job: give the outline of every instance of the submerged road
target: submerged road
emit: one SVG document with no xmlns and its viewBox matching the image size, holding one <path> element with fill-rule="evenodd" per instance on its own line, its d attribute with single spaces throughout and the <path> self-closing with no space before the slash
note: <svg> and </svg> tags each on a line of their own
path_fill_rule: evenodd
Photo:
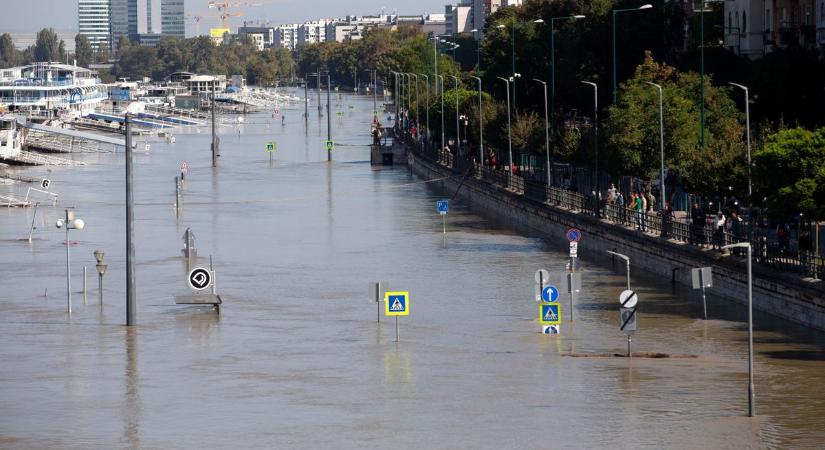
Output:
<svg viewBox="0 0 825 450">
<path fill-rule="evenodd" d="M 304 130 L 302 105 L 285 106 L 286 124 L 266 113 L 249 116 L 244 126 L 222 126 L 222 153 L 217 170 L 211 169 L 208 132 L 177 132 L 177 143 L 152 142 L 149 153 L 137 152 L 135 178 L 138 327 L 126 329 L 123 154 L 78 154 L 87 166 L 56 169 L 30 168 L 24 174 L 50 177 L 60 205 L 39 208 L 34 242 L 25 242 L 33 211 L 0 209 L 0 448 L 395 448 L 399 449 L 514 448 L 818 448 L 825 442 L 825 336 L 767 316 L 757 314 L 756 365 L 757 418 L 747 418 L 747 328 L 742 307 L 709 297 L 709 321 L 702 321 L 699 294 L 634 272 L 633 286 L 639 294 L 639 330 L 634 337 L 634 351 L 696 356 L 665 359 L 572 357 L 567 355 L 625 351 L 626 339 L 618 329 L 618 296 L 624 285 L 623 267 L 599 266 L 591 256 L 582 253 L 583 291 L 577 299 L 576 322 L 562 324 L 562 336 L 541 336 L 533 294 L 533 272 L 544 266 L 558 279 L 566 262 L 566 250 L 536 238 L 500 228 L 452 201 L 445 236 L 434 203 L 443 196 L 402 168 L 374 169 L 368 164 L 372 97 L 334 96 L 333 136 L 336 142 L 332 163 L 326 163 L 326 122 L 310 104 L 309 130 Z M 205 308 L 174 305 L 173 295 L 188 293 L 181 237 L 188 226 L 194 232 L 201 265 L 214 255 L 218 292 L 225 298 L 220 316 Z M 88 298 L 75 291 L 73 316 L 66 315 L 64 234 L 53 226 L 65 206 L 74 206 L 87 228 L 71 232 L 74 291 L 82 288 L 82 265 L 89 270 Z M 371 281 L 387 281 L 392 289 L 411 291 L 412 315 L 401 319 L 399 344 L 390 318 L 376 324 L 376 306 L 367 290 Z M 173 179 L 184 159 L 189 165 L 180 217 L 175 216 Z M 93 250 L 105 250 L 104 306 L 98 306 Z M 276 161 L 270 164 L 265 143 L 277 141 Z M 3 185 L 1 193 L 22 189 Z"/>
</svg>

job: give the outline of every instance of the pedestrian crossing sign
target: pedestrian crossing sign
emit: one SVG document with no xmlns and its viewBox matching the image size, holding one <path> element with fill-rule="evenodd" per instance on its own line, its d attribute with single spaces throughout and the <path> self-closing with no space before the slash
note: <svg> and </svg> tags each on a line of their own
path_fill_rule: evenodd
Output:
<svg viewBox="0 0 825 450">
<path fill-rule="evenodd" d="M 408 316 L 410 312 L 409 292 L 385 292 L 385 316 Z"/>
<path fill-rule="evenodd" d="M 542 302 L 539 306 L 539 320 L 542 325 L 559 325 L 561 322 L 561 308 L 560 303 L 554 302 Z"/>
<path fill-rule="evenodd" d="M 266 151 L 270 152 L 274 152 L 276 149 L 276 144 L 273 142 L 268 142 L 266 145 Z"/>
</svg>

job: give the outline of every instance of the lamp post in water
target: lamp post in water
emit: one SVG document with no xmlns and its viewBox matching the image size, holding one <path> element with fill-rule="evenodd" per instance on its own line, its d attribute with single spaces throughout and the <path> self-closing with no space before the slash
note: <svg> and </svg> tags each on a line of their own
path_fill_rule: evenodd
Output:
<svg viewBox="0 0 825 450">
<path fill-rule="evenodd" d="M 749 417 L 754 417 L 756 413 L 755 410 L 755 392 L 753 370 L 753 313 L 752 290 L 752 247 L 750 242 L 742 242 L 723 246 L 722 249 L 725 250 L 732 248 L 747 248 L 747 254 L 748 291 L 748 395 Z"/>
<path fill-rule="evenodd" d="M 70 250 L 71 242 L 69 239 L 69 230 L 73 229 L 82 230 L 85 226 L 85 222 L 79 218 L 75 218 L 74 211 L 67 209 L 65 211 L 65 219 L 57 219 L 56 226 L 58 229 L 65 228 L 66 240 L 66 252 L 67 286 L 67 311 L 70 315 L 72 313 L 71 292 L 71 287 Z"/>
<path fill-rule="evenodd" d="M 626 286 L 627 290 L 630 290 L 630 259 L 628 256 L 612 251 L 607 251 L 607 253 L 620 258 L 624 260 L 626 264 Z"/>
</svg>

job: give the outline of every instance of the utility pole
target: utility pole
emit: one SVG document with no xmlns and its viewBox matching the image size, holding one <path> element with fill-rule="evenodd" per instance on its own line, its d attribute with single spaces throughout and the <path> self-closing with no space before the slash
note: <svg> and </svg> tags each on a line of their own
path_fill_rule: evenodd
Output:
<svg viewBox="0 0 825 450">
<path fill-rule="evenodd" d="M 304 116 L 305 120 L 305 127 L 308 133 L 308 78 L 309 74 L 305 74 L 304 80 L 305 94 L 304 100 L 305 106 L 305 112 Z"/>
<path fill-rule="evenodd" d="M 126 148 L 125 152 L 126 156 L 125 171 L 126 169 L 126 301 L 126 313 L 127 317 L 126 326 L 132 326 L 136 325 L 136 303 L 135 280 L 135 256 L 134 233 L 134 207 L 133 184 L 133 158 L 131 132 L 131 126 L 129 114 L 125 114 Z M 213 136 L 214 134 L 214 95 L 213 97 Z M 215 145 L 213 141 L 213 162 Z"/>
<path fill-rule="evenodd" d="M 317 73 L 317 89 L 318 109 L 319 117 L 322 117 L 322 109 L 323 107 L 321 103 L 321 73 L 320 69 Z"/>
</svg>

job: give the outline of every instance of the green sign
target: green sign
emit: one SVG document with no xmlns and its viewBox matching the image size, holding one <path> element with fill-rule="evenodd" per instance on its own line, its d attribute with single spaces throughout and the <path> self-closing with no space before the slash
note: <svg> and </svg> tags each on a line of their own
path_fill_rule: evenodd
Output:
<svg viewBox="0 0 825 450">
<path fill-rule="evenodd" d="M 268 142 L 266 145 L 266 151 L 270 152 L 274 152 L 275 151 L 277 147 L 275 142 Z"/>
<path fill-rule="evenodd" d="M 330 140 L 326 140 L 328 141 L 325 141 L 325 148 L 329 150 L 333 150 L 334 148 L 334 141 Z"/>
</svg>

